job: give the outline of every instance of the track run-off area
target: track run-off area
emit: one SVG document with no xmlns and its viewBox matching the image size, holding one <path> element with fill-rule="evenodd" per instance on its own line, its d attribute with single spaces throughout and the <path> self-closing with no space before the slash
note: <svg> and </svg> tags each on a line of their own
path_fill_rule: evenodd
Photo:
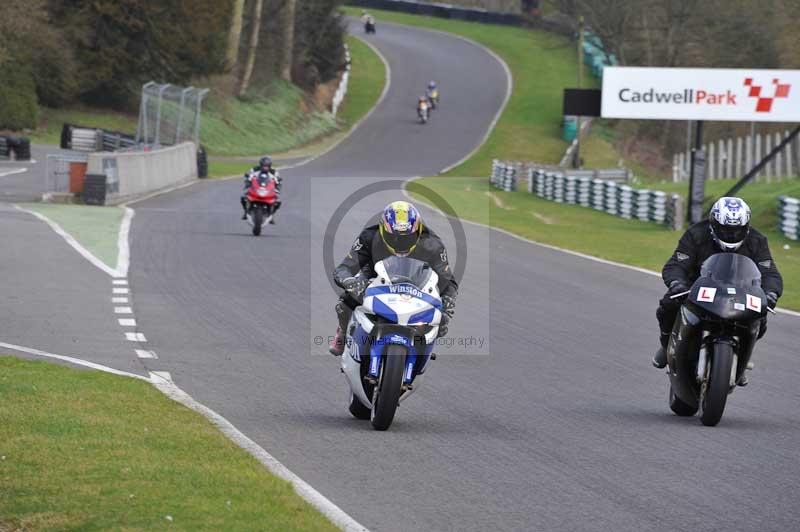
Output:
<svg viewBox="0 0 800 532">
<path fill-rule="evenodd" d="M 771 316 L 768 335 L 758 344 L 749 386 L 735 390 L 719 427 L 703 428 L 697 419 L 677 418 L 667 407 L 668 380 L 648 362 L 658 343 L 655 309 L 664 285 L 653 275 L 544 247 L 469 222 L 462 225 L 466 239 L 457 243 L 448 219 L 420 204 L 425 221 L 444 238 L 453 261 L 464 261 L 465 268 L 450 337 L 414 395 L 402 404 L 390 431 L 376 432 L 347 413 L 347 388 L 335 358 L 315 339 L 333 334 L 336 324 L 329 269 L 320 251 L 325 238 L 334 238 L 334 260 L 342 258 L 358 232 L 388 201 L 405 198 L 401 183 L 413 177 L 434 174 L 462 159 L 481 143 L 507 96 L 510 80 L 504 66 L 485 49 L 452 35 L 383 23 L 368 39 L 384 57 L 391 72 L 389 90 L 371 115 L 337 148 L 303 165 L 284 170 L 283 204 L 276 223 L 255 239 L 240 218 L 241 180 L 207 181 L 130 205 L 130 266 L 125 283 L 117 283 L 84 260 L 42 221 L 1 203 L 4 296 L 0 304 L 1 342 L 79 357 L 136 375 L 167 375 L 182 390 L 216 413 L 365 527 L 374 530 L 613 530 L 618 531 L 795 530 L 800 519 L 799 403 L 796 316 Z M 442 103 L 425 127 L 415 121 L 414 104 L 430 78 L 442 88 Z M 342 208 L 349 208 L 334 236 L 328 233 L 330 219 Z M 375 188 L 367 196 L 353 199 L 367 185 Z M 123 332 L 121 319 L 135 323 Z"/>
</svg>

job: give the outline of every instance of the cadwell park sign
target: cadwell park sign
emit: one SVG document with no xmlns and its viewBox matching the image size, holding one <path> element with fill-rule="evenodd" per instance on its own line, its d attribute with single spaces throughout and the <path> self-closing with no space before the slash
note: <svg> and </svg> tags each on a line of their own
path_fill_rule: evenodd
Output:
<svg viewBox="0 0 800 532">
<path fill-rule="evenodd" d="M 603 118 L 767 122 L 800 122 L 800 70 L 669 68 L 627 67 L 605 67 L 603 71 L 601 114 Z"/>
</svg>

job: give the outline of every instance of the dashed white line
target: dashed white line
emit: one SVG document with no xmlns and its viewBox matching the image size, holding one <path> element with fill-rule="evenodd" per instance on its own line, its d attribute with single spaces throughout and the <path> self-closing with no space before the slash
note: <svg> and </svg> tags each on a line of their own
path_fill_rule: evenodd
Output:
<svg viewBox="0 0 800 532">
<path fill-rule="evenodd" d="M 153 351 L 137 349 L 135 351 L 137 355 L 139 358 L 148 359 L 158 359 L 158 358 L 157 354 Z"/>
<path fill-rule="evenodd" d="M 113 302 L 111 303 L 119 304 L 128 303 L 129 301 L 130 300 L 126 297 L 112 297 L 111 301 Z"/>
<path fill-rule="evenodd" d="M 127 288 L 113 288 L 113 294 L 129 294 L 129 289 Z"/>
<path fill-rule="evenodd" d="M 128 285 L 128 283 L 127 279 L 113 279 L 112 282 L 112 284 L 117 285 Z"/>
<path fill-rule="evenodd" d="M 136 325 L 136 320 L 131 318 L 122 318 L 118 320 L 120 326 L 129 327 L 135 327 Z"/>
<path fill-rule="evenodd" d="M 126 331 L 125 336 L 128 341 L 137 342 L 147 342 L 146 338 L 143 333 L 139 332 L 127 332 Z"/>
<path fill-rule="evenodd" d="M 115 307 L 114 310 L 115 314 L 132 314 L 132 308 L 130 307 Z"/>
</svg>

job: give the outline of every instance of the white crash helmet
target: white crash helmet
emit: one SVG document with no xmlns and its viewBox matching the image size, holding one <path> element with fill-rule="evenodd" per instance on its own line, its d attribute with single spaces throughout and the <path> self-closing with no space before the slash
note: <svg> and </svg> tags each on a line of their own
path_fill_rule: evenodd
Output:
<svg viewBox="0 0 800 532">
<path fill-rule="evenodd" d="M 722 197 L 714 203 L 709 214 L 709 226 L 713 239 L 723 251 L 737 251 L 749 233 L 750 227 L 751 210 L 743 199 L 735 197 Z"/>
</svg>

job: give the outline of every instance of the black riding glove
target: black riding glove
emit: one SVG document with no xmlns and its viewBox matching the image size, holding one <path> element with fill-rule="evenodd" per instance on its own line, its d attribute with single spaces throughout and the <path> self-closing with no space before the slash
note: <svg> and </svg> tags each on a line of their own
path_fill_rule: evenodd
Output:
<svg viewBox="0 0 800 532">
<path fill-rule="evenodd" d="M 442 312 L 450 318 L 452 318 L 454 314 L 455 304 L 456 300 L 454 296 L 445 295 L 441 297 L 442 304 L 442 308 L 443 306 Z"/>
<path fill-rule="evenodd" d="M 778 299 L 778 295 L 774 292 L 768 292 L 766 293 L 767 303 L 769 308 L 774 310 L 777 304 Z"/>
<path fill-rule="evenodd" d="M 689 286 L 682 280 L 674 280 L 669 284 L 668 291 L 668 295 L 672 297 L 678 295 L 676 294 L 681 294 L 690 290 Z M 681 299 L 685 298 L 685 294 L 684 296 L 674 299 Z"/>
<path fill-rule="evenodd" d="M 359 277 L 349 277 L 344 279 L 339 283 L 342 288 L 356 299 L 360 298 L 363 293 L 369 284 L 369 280 Z"/>
</svg>

